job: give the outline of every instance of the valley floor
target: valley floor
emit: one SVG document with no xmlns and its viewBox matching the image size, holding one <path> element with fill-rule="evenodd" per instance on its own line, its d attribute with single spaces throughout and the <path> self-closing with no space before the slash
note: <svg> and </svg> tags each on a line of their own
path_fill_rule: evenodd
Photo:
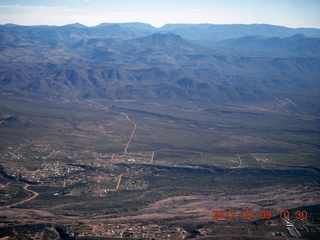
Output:
<svg viewBox="0 0 320 240">
<path fill-rule="evenodd" d="M 141 102 L 55 101 L 43 103 L 3 99 L 0 106 L 3 113 L 0 131 L 2 136 L 0 159 L 0 238 L 16 239 L 23 235 L 33 239 L 102 239 L 122 238 L 145 239 L 182 239 L 186 238 L 209 239 L 291 239 L 301 234 L 302 239 L 316 239 L 320 233 L 319 211 L 320 187 L 318 119 L 317 115 L 282 109 L 288 107 L 286 102 L 263 103 L 256 105 L 209 105 L 205 107 L 193 104 L 182 104 L 170 105 L 165 102 L 149 103 Z M 282 219 L 291 218 L 292 224 Z"/>
</svg>

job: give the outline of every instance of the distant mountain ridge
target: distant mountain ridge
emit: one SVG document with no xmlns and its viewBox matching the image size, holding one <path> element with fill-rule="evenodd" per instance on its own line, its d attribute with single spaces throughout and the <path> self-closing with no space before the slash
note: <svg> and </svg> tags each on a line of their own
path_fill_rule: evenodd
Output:
<svg viewBox="0 0 320 240">
<path fill-rule="evenodd" d="M 137 35 L 133 37 L 140 37 L 150 35 L 154 33 L 173 33 L 181 36 L 187 40 L 196 41 L 217 41 L 234 38 L 239 38 L 245 36 L 263 36 L 268 38 L 275 37 L 283 38 L 298 34 L 303 34 L 308 37 L 320 38 L 320 29 L 314 28 L 293 28 L 264 24 L 167 24 L 159 28 L 154 27 L 150 24 L 135 22 L 129 23 L 102 23 L 93 27 L 88 27 L 79 23 L 70 24 L 58 27 L 56 26 L 29 26 L 29 28 L 37 29 L 42 28 L 52 29 L 57 28 L 73 27 L 84 30 L 85 33 L 91 36 L 100 37 L 109 37 L 107 34 L 107 30 L 116 27 L 121 28 L 130 32 L 135 32 Z M 27 27 L 13 24 L 0 25 L 13 28 L 17 27 Z"/>
<path fill-rule="evenodd" d="M 37 26 L 29 27 L 13 25 L 0 25 L 0 94 L 21 94 L 28 93 L 43 97 L 74 98 L 139 99 L 184 99 L 200 101 L 246 101 L 269 100 L 274 98 L 297 94 L 317 97 L 320 89 L 320 38 L 313 37 L 320 34 L 320 29 L 292 29 L 268 25 L 223 25 L 201 24 L 197 25 L 183 24 L 166 25 L 161 28 L 155 28 L 150 25 L 141 23 L 111 24 L 101 24 L 95 27 L 88 27 L 78 23 L 60 27 L 48 26 Z"/>
<path fill-rule="evenodd" d="M 294 55 L 307 56 L 320 56 L 320 38 L 309 38 L 302 34 L 296 34 L 292 36 L 284 38 L 275 37 L 271 38 L 266 38 L 255 36 L 247 36 L 239 38 L 222 41 L 215 46 L 223 46 L 246 52 L 250 52 L 252 53 L 256 52 L 260 54 L 264 53 L 268 55 L 275 54 L 273 55 L 281 56 L 285 55 L 286 56 Z"/>
<path fill-rule="evenodd" d="M 234 38 L 239 38 L 245 36 L 258 36 L 263 36 L 268 38 L 275 37 L 283 38 L 285 37 L 289 37 L 298 33 L 303 34 L 309 37 L 320 37 L 320 29 L 310 28 L 299 28 L 295 29 L 279 26 L 270 25 L 266 24 L 252 24 L 248 25 L 244 24 L 224 24 L 220 25 L 210 24 L 169 24 L 162 27 L 161 30 L 165 31 L 169 31 L 180 35 L 189 40 L 200 41 L 217 41 Z"/>
</svg>

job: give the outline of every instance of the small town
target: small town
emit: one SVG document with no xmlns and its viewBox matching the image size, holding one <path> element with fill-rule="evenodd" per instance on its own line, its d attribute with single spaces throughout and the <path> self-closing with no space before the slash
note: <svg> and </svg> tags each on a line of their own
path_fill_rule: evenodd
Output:
<svg viewBox="0 0 320 240">
<path fill-rule="evenodd" d="M 94 149 L 88 148 L 81 152 L 67 152 L 60 149 L 55 149 L 48 144 L 40 144 L 30 147 L 34 161 L 31 168 L 26 155 L 27 148 L 21 145 L 15 149 L 9 146 L 6 152 L 0 153 L 2 172 L 3 176 L 15 180 L 20 184 L 25 184 L 23 189 L 32 194 L 18 202 L 12 204 L 12 197 L 16 192 L 10 191 L 8 185 L 0 184 L 0 189 L 3 193 L 1 201 L 2 205 L 15 206 L 30 201 L 40 194 L 27 188 L 32 185 L 52 187 L 58 190 L 51 193 L 52 200 L 55 196 L 96 197 L 103 199 L 108 199 L 109 194 L 126 191 L 145 190 L 149 187 L 148 177 L 158 174 L 151 170 L 155 156 L 154 152 L 140 153 L 114 153 L 110 154 L 96 153 Z M 125 218 L 120 222 L 111 218 L 105 221 L 98 220 L 83 221 L 79 219 L 72 223 L 68 220 L 68 216 L 78 216 L 76 207 L 66 215 L 65 221 L 56 217 L 34 218 L 45 220 L 58 221 L 63 227 L 65 232 L 70 238 L 79 239 L 92 237 L 144 239 L 154 240 L 187 239 L 191 234 L 178 224 L 165 225 L 160 222 L 138 219 L 129 221 Z M 301 232 L 315 234 L 320 233 L 320 228 L 307 220 L 301 221 L 293 221 L 285 218 L 270 221 L 265 225 L 270 229 L 274 228 L 281 229 L 280 231 L 268 231 L 268 236 L 276 238 L 301 238 Z M 199 238 L 213 236 L 217 230 L 209 224 L 206 226 L 200 226 L 196 230 L 194 237 Z M 157 159 L 156 171 L 167 171 L 157 169 L 161 166 L 166 167 L 166 162 Z M 195 169 L 200 167 L 185 164 L 184 168 Z M 2 225 L 7 227 L 14 226 L 14 222 L 9 222 Z M 239 161 L 241 166 L 241 159 L 238 154 Z M 30 237 L 37 237 L 29 233 Z"/>
<path fill-rule="evenodd" d="M 92 223 L 89 225 L 73 226 L 68 226 L 66 229 L 67 234 L 72 237 L 76 235 L 80 237 L 83 236 L 97 236 L 102 237 L 123 238 L 146 239 L 155 239 L 159 240 L 170 239 L 184 239 L 188 236 L 187 232 L 179 227 L 167 228 L 169 227 L 162 226 L 155 224 L 145 224 L 137 223 L 139 224 L 129 223 Z"/>
</svg>

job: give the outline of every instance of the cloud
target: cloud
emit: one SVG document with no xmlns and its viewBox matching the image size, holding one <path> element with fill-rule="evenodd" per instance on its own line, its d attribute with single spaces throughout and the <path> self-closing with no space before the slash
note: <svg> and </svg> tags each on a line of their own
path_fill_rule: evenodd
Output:
<svg viewBox="0 0 320 240">
<path fill-rule="evenodd" d="M 25 6 L 18 4 L 14 5 L 0 5 L 0 8 L 1 14 L 13 12 L 23 12 L 21 11 L 28 12 L 39 11 L 39 10 L 43 11 L 54 12 L 60 11 L 69 12 L 77 11 L 77 9 L 73 8 L 64 7 L 60 6 Z"/>
<path fill-rule="evenodd" d="M 214 11 L 213 10 L 199 9 L 187 9 L 186 11 L 194 13 L 213 13 Z"/>
<path fill-rule="evenodd" d="M 0 5 L 1 19 L 0 24 L 9 23 L 13 23 L 23 25 L 63 25 L 69 23 L 72 18 L 77 15 L 81 15 L 79 9 L 59 6 L 25 6 L 17 4 L 18 5 Z"/>
</svg>

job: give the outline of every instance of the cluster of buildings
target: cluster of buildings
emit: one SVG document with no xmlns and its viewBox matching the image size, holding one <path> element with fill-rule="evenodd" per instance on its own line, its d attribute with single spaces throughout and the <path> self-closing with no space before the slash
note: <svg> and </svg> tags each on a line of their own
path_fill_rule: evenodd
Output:
<svg viewBox="0 0 320 240">
<path fill-rule="evenodd" d="M 297 238 L 301 238 L 301 235 L 297 229 L 294 225 L 293 223 L 290 219 L 282 218 L 282 221 L 284 225 L 285 225 L 291 236 Z"/>
<path fill-rule="evenodd" d="M 76 227 L 68 227 L 67 232 L 69 236 L 94 236 L 99 237 L 122 238 L 147 239 L 161 240 L 178 239 L 186 239 L 188 235 L 187 231 L 179 227 L 173 227 L 161 226 L 157 224 L 130 223 L 129 223 L 99 223 L 95 224 L 86 224 L 86 226 L 81 228 Z"/>
</svg>

